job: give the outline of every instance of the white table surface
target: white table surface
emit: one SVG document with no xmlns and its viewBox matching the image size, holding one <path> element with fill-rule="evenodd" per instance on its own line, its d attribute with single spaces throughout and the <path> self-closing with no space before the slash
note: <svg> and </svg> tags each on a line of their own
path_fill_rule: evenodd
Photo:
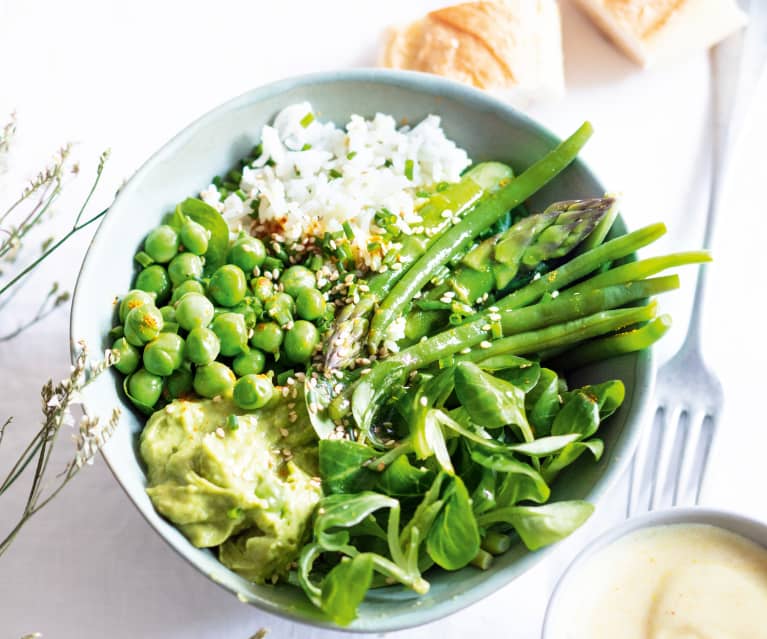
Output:
<svg viewBox="0 0 767 639">
<path fill-rule="evenodd" d="M 96 211 L 143 160 L 183 126 L 223 100 L 262 83 L 298 73 L 374 64 L 383 26 L 444 3 L 423 0 L 389 0 L 384 3 L 326 0 L 322 2 L 89 2 L 85 0 L 26 2 L 1 1 L 0 6 L 0 121 L 15 108 L 20 122 L 9 173 L 0 179 L 0 199 L 6 201 L 60 143 L 73 139 L 84 170 L 57 208 L 60 217 L 49 228 L 62 228 L 82 194 L 98 153 L 109 145 L 114 154 L 92 210 Z M 143 521 L 99 459 L 29 525 L 0 563 L 0 639 L 15 639 L 34 630 L 51 639 L 99 638 L 246 639 L 261 627 L 270 629 L 270 637 L 331 639 L 342 634 L 306 628 L 248 607 L 205 579 L 171 551 Z M 606 184 L 624 195 L 623 213 L 632 227 L 662 219 L 669 225 L 668 235 L 653 249 L 658 252 L 699 246 L 707 187 L 708 61 L 703 53 L 658 70 L 641 71 L 626 60 L 565 2 L 563 7 L 568 95 L 561 103 L 531 108 L 529 113 L 562 136 L 588 118 L 597 132 L 583 155 Z M 767 128 L 757 114 L 767 103 L 767 82 L 761 81 L 758 102 L 747 120 L 728 188 L 728 203 L 719 226 L 705 319 L 705 351 L 725 385 L 727 401 L 704 493 L 704 503 L 742 511 L 767 521 L 766 478 L 767 425 L 763 417 L 764 299 L 765 177 L 764 145 Z M 615 488 L 585 527 L 557 548 L 553 558 L 486 600 L 440 622 L 388 637 L 447 638 L 481 635 L 491 637 L 538 637 L 546 601 L 558 572 L 587 540 L 622 517 L 626 482 Z M 0 418 L 15 414 L 16 422 L 0 455 L 0 468 L 5 467 L 38 425 L 39 388 L 49 376 L 62 377 L 68 369 L 68 318 L 63 310 L 14 341 L 0 344 Z M 68 245 L 40 271 L 0 322 L 7 329 L 31 312 L 40 293 L 54 278 L 71 288 L 88 239 L 86 232 Z M 656 352 L 661 362 L 682 342 L 694 283 L 694 271 L 683 272 L 683 290 L 664 297 L 661 306 L 674 315 L 676 326 Z M 0 500 L 0 528 L 14 520 L 25 495 L 17 489 Z M 64 440 L 60 460 L 69 454 Z"/>
</svg>

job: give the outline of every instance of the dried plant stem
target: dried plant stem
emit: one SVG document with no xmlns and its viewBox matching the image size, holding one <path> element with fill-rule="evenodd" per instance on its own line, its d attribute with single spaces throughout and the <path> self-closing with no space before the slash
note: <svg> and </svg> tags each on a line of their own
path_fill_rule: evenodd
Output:
<svg viewBox="0 0 767 639">
<path fill-rule="evenodd" d="M 50 380 L 41 391 L 43 418 L 42 425 L 10 470 L 0 486 L 0 497 L 35 463 L 28 495 L 19 520 L 0 542 L 0 557 L 4 554 L 25 524 L 61 492 L 85 464 L 91 464 L 96 454 L 106 442 L 116 427 L 121 413 L 116 408 L 104 424 L 96 417 L 83 416 L 80 421 L 78 433 L 75 437 L 76 446 L 74 456 L 57 477 L 58 483 L 45 495 L 47 471 L 63 425 L 72 424 L 71 407 L 81 402 L 80 393 L 118 359 L 117 353 L 107 350 L 103 361 L 95 364 L 89 364 L 87 356 L 87 350 L 84 344 L 80 344 L 80 350 L 69 378 L 55 385 Z M 0 429 L 0 444 L 7 428 L 12 423 L 9 418 Z"/>
</svg>

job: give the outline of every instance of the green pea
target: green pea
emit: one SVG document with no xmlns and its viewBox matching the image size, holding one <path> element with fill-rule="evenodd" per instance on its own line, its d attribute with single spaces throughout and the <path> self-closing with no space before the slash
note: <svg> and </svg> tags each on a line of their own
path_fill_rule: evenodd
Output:
<svg viewBox="0 0 767 639">
<path fill-rule="evenodd" d="M 235 242 L 230 249 L 228 254 L 227 261 L 239 267 L 246 273 L 252 273 L 255 267 L 260 267 L 263 263 L 266 257 L 266 250 L 262 241 L 257 238 L 251 237 L 246 237 Z"/>
<path fill-rule="evenodd" d="M 191 292 L 195 293 L 204 294 L 204 287 L 201 282 L 194 280 L 186 280 L 173 289 L 170 303 L 174 304 L 182 298 L 186 294 Z"/>
<path fill-rule="evenodd" d="M 278 324 L 271 322 L 257 324 L 253 332 L 250 342 L 251 346 L 266 352 L 275 354 L 278 352 L 283 340 L 283 332 Z"/>
<path fill-rule="evenodd" d="M 285 335 L 283 349 L 289 361 L 296 363 L 305 363 L 310 360 L 318 343 L 320 338 L 318 329 L 310 322 L 303 320 L 297 320 L 294 325 Z"/>
<path fill-rule="evenodd" d="M 159 309 L 163 318 L 164 323 L 172 322 L 176 322 L 176 311 L 175 307 L 167 305 L 169 306 L 164 306 Z"/>
<path fill-rule="evenodd" d="M 176 320 L 182 328 L 189 331 L 197 327 L 209 325 L 213 318 L 215 313 L 214 307 L 211 301 L 203 295 L 198 293 L 188 293 L 180 299 L 176 305 Z"/>
<path fill-rule="evenodd" d="M 151 231 L 145 240 L 144 245 L 144 251 L 154 260 L 159 263 L 167 263 L 178 253 L 179 245 L 179 239 L 178 235 L 174 229 L 167 225 L 161 225 Z"/>
<path fill-rule="evenodd" d="M 182 227 L 180 233 L 180 238 L 185 250 L 196 255 L 202 255 L 206 253 L 208 246 L 210 236 L 210 232 L 200 224 L 192 220 L 187 220 Z"/>
<path fill-rule="evenodd" d="M 296 310 L 299 317 L 305 320 L 314 320 L 320 317 L 324 314 L 326 306 L 325 298 L 321 292 L 314 288 L 305 288 L 300 290 L 296 298 Z"/>
<path fill-rule="evenodd" d="M 261 303 L 255 297 L 246 297 L 241 303 L 226 310 L 243 315 L 247 328 L 254 328 L 263 310 Z"/>
<path fill-rule="evenodd" d="M 277 293 L 267 300 L 265 304 L 265 311 L 274 321 L 283 326 L 292 321 L 295 310 L 295 302 L 291 296 L 286 293 Z"/>
<path fill-rule="evenodd" d="M 203 366 L 197 367 L 194 377 L 193 386 L 198 395 L 208 398 L 212 398 L 218 396 L 229 396 L 235 383 L 236 379 L 234 373 L 225 365 L 219 362 L 213 362 Z"/>
<path fill-rule="evenodd" d="M 231 264 L 227 264 L 218 268 L 213 274 L 210 280 L 208 288 L 208 293 L 219 305 L 228 307 L 236 305 L 244 298 L 247 287 L 246 279 L 242 269 L 235 265 Z"/>
<path fill-rule="evenodd" d="M 199 279 L 201 277 L 203 269 L 203 263 L 200 257 L 190 252 L 183 252 L 174 257 L 168 266 L 168 272 L 170 279 L 174 286 L 179 286 L 183 281 Z"/>
<path fill-rule="evenodd" d="M 264 277 L 258 277 L 252 279 L 250 284 L 256 298 L 263 303 L 265 302 L 274 295 L 274 285 L 271 279 Z"/>
<path fill-rule="evenodd" d="M 309 269 L 303 266 L 295 265 L 288 268 L 282 275 L 279 280 L 283 287 L 286 293 L 295 298 L 299 291 L 304 288 L 312 288 L 316 287 L 316 278 L 314 273 Z"/>
<path fill-rule="evenodd" d="M 220 344 L 218 336 L 210 329 L 203 327 L 198 327 L 191 330 L 187 337 L 185 355 L 189 361 L 199 365 L 205 365 L 215 360 L 220 351 Z"/>
<path fill-rule="evenodd" d="M 143 360 L 144 368 L 151 373 L 157 375 L 164 377 L 168 376 L 182 364 L 184 352 L 184 340 L 179 336 L 173 333 L 162 333 L 146 345 L 143 352 Z"/>
<path fill-rule="evenodd" d="M 127 293 L 121 302 L 119 309 L 119 314 L 120 322 L 124 323 L 127 315 L 132 309 L 147 304 L 154 305 L 155 300 L 154 296 L 143 290 L 134 289 Z"/>
<path fill-rule="evenodd" d="M 168 273 L 164 267 L 158 264 L 154 264 L 142 270 L 137 276 L 135 284 L 136 288 L 147 292 L 155 296 L 156 303 L 162 303 L 169 297 L 171 289 L 171 283 L 168 276 Z"/>
<path fill-rule="evenodd" d="M 259 374 L 264 370 L 266 361 L 265 354 L 261 351 L 257 349 L 250 349 L 248 352 L 242 353 L 233 359 L 232 367 L 235 373 L 239 377 L 243 377 L 250 374 Z"/>
<path fill-rule="evenodd" d="M 174 399 L 186 397 L 190 394 L 193 388 L 193 375 L 191 371 L 184 368 L 179 368 L 166 378 L 165 383 L 165 390 L 169 399 Z"/>
<path fill-rule="evenodd" d="M 258 409 L 266 405 L 273 395 L 273 386 L 271 380 L 264 375 L 248 374 L 239 379 L 234 386 L 233 395 L 233 400 L 238 407 L 248 410 Z"/>
<path fill-rule="evenodd" d="M 130 396 L 139 403 L 150 407 L 155 405 L 159 399 L 163 388 L 163 381 L 161 377 L 153 374 L 142 368 L 132 374 L 128 379 L 127 386 Z"/>
<path fill-rule="evenodd" d="M 129 375 L 137 369 L 140 359 L 140 354 L 137 348 L 131 344 L 123 337 L 114 341 L 111 349 L 119 354 L 119 361 L 114 365 L 117 370 L 125 375 Z"/>
<path fill-rule="evenodd" d="M 225 356 L 234 356 L 247 349 L 248 337 L 248 330 L 243 316 L 237 313 L 225 312 L 215 317 L 211 325 L 213 332 L 218 336 L 220 343 L 221 354 Z"/>
<path fill-rule="evenodd" d="M 147 305 L 132 309 L 127 315 L 124 329 L 125 333 L 125 339 L 131 344 L 135 346 L 141 346 L 146 343 L 157 337 L 163 328 L 163 320 L 162 315 L 158 309 L 153 305 Z"/>
</svg>

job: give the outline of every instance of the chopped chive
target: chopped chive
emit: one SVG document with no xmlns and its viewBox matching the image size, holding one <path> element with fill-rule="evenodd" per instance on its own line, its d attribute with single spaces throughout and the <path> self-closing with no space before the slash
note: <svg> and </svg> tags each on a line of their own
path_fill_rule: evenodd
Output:
<svg viewBox="0 0 767 639">
<path fill-rule="evenodd" d="M 355 236 L 355 235 L 351 226 L 348 221 L 344 221 L 342 225 L 344 233 L 349 240 L 353 240 Z"/>
<path fill-rule="evenodd" d="M 277 380 L 277 385 L 282 386 L 286 384 L 288 379 L 294 376 L 294 370 L 290 369 L 281 373 L 277 375 L 276 382 Z"/>
<path fill-rule="evenodd" d="M 393 163 L 391 159 L 387 159 L 384 163 L 384 167 L 389 168 L 393 167 Z"/>
<path fill-rule="evenodd" d="M 436 187 L 436 191 L 438 192 L 442 192 L 446 190 L 449 186 L 449 183 L 445 182 L 439 182 Z"/>
<path fill-rule="evenodd" d="M 243 202 L 247 200 L 247 196 L 241 189 L 237 189 L 235 192 L 235 196 L 236 194 Z"/>
<path fill-rule="evenodd" d="M 143 251 L 139 251 L 134 257 L 134 258 L 141 266 L 145 268 L 151 265 L 155 262 L 153 258 L 151 258 L 148 254 Z"/>
<path fill-rule="evenodd" d="M 319 255 L 315 254 L 314 253 L 306 264 L 309 269 L 315 272 L 319 270 L 323 265 L 323 258 Z"/>
<path fill-rule="evenodd" d="M 454 363 L 454 357 L 451 355 L 449 356 L 438 360 L 438 365 L 440 369 L 444 369 L 449 367 L 453 365 Z"/>
<path fill-rule="evenodd" d="M 212 180 L 212 184 L 216 187 L 218 188 L 222 185 L 223 181 L 221 177 L 219 176 L 215 176 Z"/>
<path fill-rule="evenodd" d="M 242 509 L 238 507 L 234 507 L 226 511 L 226 514 L 229 519 L 234 520 L 238 519 L 242 514 Z"/>
<path fill-rule="evenodd" d="M 427 191 L 421 190 L 416 192 L 416 196 L 420 198 L 428 198 L 432 195 Z"/>
<path fill-rule="evenodd" d="M 405 163 L 404 170 L 405 175 L 407 179 L 412 181 L 413 179 L 414 163 L 412 159 L 408 159 Z"/>
<path fill-rule="evenodd" d="M 272 271 L 276 269 L 281 271 L 284 265 L 283 262 L 276 258 L 271 256 L 267 256 L 264 261 L 262 265 L 262 271 Z"/>
<path fill-rule="evenodd" d="M 371 242 L 367 244 L 367 248 L 368 252 L 372 252 L 381 249 L 381 244 L 378 242 Z"/>
<path fill-rule="evenodd" d="M 228 179 L 236 185 L 239 185 L 242 179 L 242 172 L 236 169 L 232 169 L 227 175 Z"/>
<path fill-rule="evenodd" d="M 250 157 L 256 159 L 261 156 L 263 152 L 263 148 L 261 143 L 260 143 L 253 147 L 253 148 L 250 153 Z"/>
<path fill-rule="evenodd" d="M 347 160 L 352 160 L 357 154 L 357 152 L 356 151 L 352 151 L 347 154 Z"/>
<path fill-rule="evenodd" d="M 226 421 L 226 425 L 229 430 L 237 430 L 239 427 L 239 419 L 237 415 L 228 415 Z"/>
<path fill-rule="evenodd" d="M 230 190 L 222 186 L 218 189 L 220 197 L 222 201 L 226 199 L 230 193 Z"/>
<path fill-rule="evenodd" d="M 302 146 L 301 151 L 306 151 L 311 149 L 312 147 L 312 145 L 308 143 L 306 143 Z"/>
<path fill-rule="evenodd" d="M 503 337 L 503 333 L 502 324 L 499 322 L 492 322 L 491 327 L 492 335 L 493 339 L 499 339 Z"/>
<path fill-rule="evenodd" d="M 329 172 L 330 177 L 333 179 L 341 178 L 343 174 L 335 169 L 331 169 Z"/>
<path fill-rule="evenodd" d="M 303 128 L 307 128 L 314 120 L 315 118 L 313 113 L 309 111 L 300 121 L 300 123 Z"/>
</svg>

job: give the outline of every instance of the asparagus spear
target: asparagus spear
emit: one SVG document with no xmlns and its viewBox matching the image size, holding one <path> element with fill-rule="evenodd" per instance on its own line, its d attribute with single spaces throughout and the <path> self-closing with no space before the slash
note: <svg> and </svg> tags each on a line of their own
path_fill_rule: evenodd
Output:
<svg viewBox="0 0 767 639">
<path fill-rule="evenodd" d="M 590 123 L 584 123 L 573 135 L 504 187 L 472 209 L 461 221 L 447 229 L 407 271 L 384 299 L 371 321 L 368 337 L 368 348 L 375 353 L 391 322 L 401 315 L 404 308 L 433 276 L 434 272 L 468 247 L 475 238 L 509 211 L 534 194 L 569 165 L 591 135 L 592 129 Z"/>
<path fill-rule="evenodd" d="M 422 219 L 423 233 L 402 236 L 398 257 L 399 270 L 392 269 L 376 274 L 367 281 L 368 292 L 364 294 L 356 304 L 349 304 L 340 311 L 335 323 L 333 333 L 328 341 L 329 347 L 325 357 L 325 370 L 332 370 L 345 368 L 356 359 L 362 348 L 362 340 L 368 329 L 370 315 L 375 307 L 389 292 L 406 271 L 428 248 L 436 239 L 436 231 L 448 223 L 442 213 L 449 210 L 454 215 L 461 215 L 485 195 L 493 192 L 507 183 L 513 176 L 511 168 L 499 162 L 486 162 L 477 165 L 465 173 L 460 182 L 450 185 L 444 190 L 433 194 L 429 200 L 419 212 Z"/>
<path fill-rule="evenodd" d="M 521 273 L 528 273 L 542 266 L 544 262 L 565 256 L 593 233 L 615 208 L 615 199 L 611 197 L 582 200 L 571 200 L 554 203 L 543 212 L 522 219 L 505 231 L 483 241 L 464 257 L 461 265 L 443 285 L 433 288 L 417 306 L 422 310 L 409 314 L 406 334 L 409 339 L 416 340 L 444 322 L 444 313 L 433 313 L 434 310 L 451 310 L 452 302 L 443 301 L 445 294 L 452 295 L 463 304 L 471 306 L 493 290 L 504 290 Z"/>
<path fill-rule="evenodd" d="M 602 360 L 646 349 L 663 337 L 671 327 L 671 319 L 669 315 L 662 315 L 639 328 L 592 340 L 568 349 L 551 359 L 544 357 L 548 366 L 563 372 L 584 366 Z"/>
</svg>

